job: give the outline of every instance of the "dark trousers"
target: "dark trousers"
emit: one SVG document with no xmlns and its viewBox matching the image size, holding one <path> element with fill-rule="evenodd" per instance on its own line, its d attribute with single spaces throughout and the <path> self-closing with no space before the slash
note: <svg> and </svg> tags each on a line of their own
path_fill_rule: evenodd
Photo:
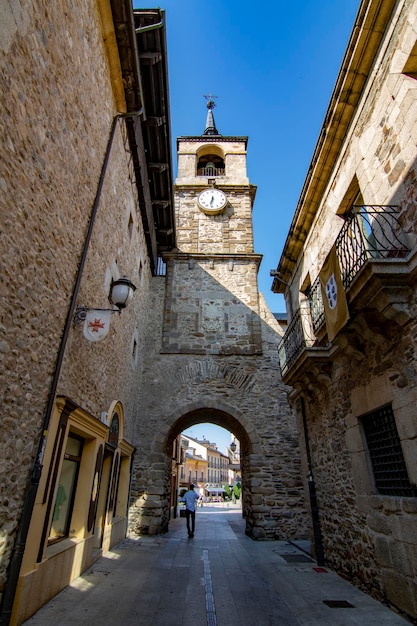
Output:
<svg viewBox="0 0 417 626">
<path fill-rule="evenodd" d="M 195 528 L 195 511 L 190 511 L 190 510 L 186 508 L 186 521 L 188 534 L 194 534 Z M 190 523 L 190 518 L 191 520 L 191 526 Z"/>
</svg>

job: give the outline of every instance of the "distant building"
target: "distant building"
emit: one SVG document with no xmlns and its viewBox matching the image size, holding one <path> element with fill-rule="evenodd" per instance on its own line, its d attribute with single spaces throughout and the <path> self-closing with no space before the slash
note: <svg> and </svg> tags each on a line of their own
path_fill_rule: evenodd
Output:
<svg viewBox="0 0 417 626">
<path fill-rule="evenodd" d="M 181 444 L 184 451 L 183 459 L 184 461 L 181 469 L 180 484 L 180 488 L 184 488 L 188 489 L 191 482 L 196 486 L 197 490 L 202 496 L 204 493 L 204 489 L 208 474 L 208 467 L 207 450 L 205 446 L 200 442 L 189 437 L 181 436 Z"/>
</svg>

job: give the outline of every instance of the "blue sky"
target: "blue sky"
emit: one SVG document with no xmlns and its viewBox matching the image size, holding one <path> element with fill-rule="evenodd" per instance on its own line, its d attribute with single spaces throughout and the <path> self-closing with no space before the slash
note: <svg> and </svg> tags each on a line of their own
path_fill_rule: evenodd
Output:
<svg viewBox="0 0 417 626">
<path fill-rule="evenodd" d="M 230 444 L 232 439 L 231 434 L 226 430 L 213 424 L 204 423 L 206 424 L 197 424 L 183 432 L 191 438 L 202 440 L 204 438 L 212 443 L 216 443 L 219 451 L 225 453 L 227 448 Z"/>
<path fill-rule="evenodd" d="M 201 135 L 204 130 L 207 110 L 203 95 L 212 93 L 218 96 L 214 112 L 217 129 L 222 135 L 248 135 L 248 173 L 251 183 L 258 187 L 253 213 L 255 252 L 263 255 L 259 276 L 259 286 L 272 312 L 285 312 L 283 296 L 271 293 L 270 270 L 277 266 L 300 194 L 359 7 L 359 0 L 320 0 L 302 0 L 296 3 L 279 0 L 267 0 L 258 5 L 247 0 L 161 0 L 157 3 L 147 2 L 146 8 L 160 7 L 166 10 L 167 37 L 174 175 L 176 171 L 175 141 L 178 135 Z M 194 436 L 215 440 L 221 449 L 230 442 L 230 436 L 215 430 L 214 425 L 193 427 Z M 139 8 L 138 0 L 134 0 L 134 6 Z"/>
<path fill-rule="evenodd" d="M 332 0 L 288 2 L 267 0 L 258 5 L 247 0 L 162 0 L 146 3 L 146 8 L 160 7 L 166 11 L 167 37 L 174 175 L 176 171 L 175 141 L 177 136 L 203 134 L 207 111 L 203 95 L 212 93 L 218 96 L 214 112 L 217 128 L 222 135 L 248 135 L 248 173 L 251 183 L 258 187 L 253 213 L 255 252 L 263 255 L 259 276 L 259 286 L 273 312 L 285 312 L 284 297 L 272 293 L 269 271 L 277 266 L 324 118 L 359 6 L 359 0 Z M 138 0 L 134 0 L 134 6 L 139 8 Z"/>
</svg>

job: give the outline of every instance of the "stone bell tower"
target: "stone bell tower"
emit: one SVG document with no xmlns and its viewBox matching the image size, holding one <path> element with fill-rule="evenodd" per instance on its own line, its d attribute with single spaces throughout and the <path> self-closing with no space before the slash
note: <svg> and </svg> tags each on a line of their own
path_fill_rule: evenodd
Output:
<svg viewBox="0 0 417 626">
<path fill-rule="evenodd" d="M 256 189 L 249 181 L 246 168 L 247 136 L 221 136 L 216 127 L 213 114 L 214 100 L 210 96 L 207 102 L 208 111 L 205 131 L 202 135 L 181 137 L 177 139 L 178 171 L 175 188 L 177 251 L 165 256 L 169 266 L 162 352 L 221 355 L 240 354 L 250 355 L 261 354 L 262 348 L 257 275 L 261 257 L 253 252 L 252 210 Z"/>
<path fill-rule="evenodd" d="M 132 510 L 131 527 L 150 534 L 165 531 L 176 510 L 176 470 L 173 466 L 173 452 L 176 436 L 195 424 L 209 422 L 227 429 L 239 440 L 242 477 L 242 508 L 248 534 L 258 539 L 299 538 L 305 535 L 307 525 L 295 420 L 287 401 L 287 390 L 280 379 L 277 347 L 283 332 L 258 290 L 257 276 L 261 258 L 253 249 L 252 210 L 256 189 L 249 181 L 246 169 L 247 136 L 222 136 L 217 130 L 213 115 L 214 101 L 210 96 L 207 103 L 208 113 L 204 132 L 198 136 L 184 136 L 177 139 L 178 173 L 175 185 L 176 249 L 163 255 L 166 265 L 165 279 L 155 278 L 149 328 L 138 411 L 144 417 L 137 422 L 134 493 L 135 505 Z M 193 477 L 200 490 L 206 488 L 205 479 L 198 475 Z"/>
</svg>

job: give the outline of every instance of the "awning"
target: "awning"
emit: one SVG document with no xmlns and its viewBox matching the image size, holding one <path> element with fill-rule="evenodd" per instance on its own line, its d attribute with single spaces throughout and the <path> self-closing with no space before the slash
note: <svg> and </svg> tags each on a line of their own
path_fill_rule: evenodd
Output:
<svg viewBox="0 0 417 626">
<path fill-rule="evenodd" d="M 226 491 L 222 488 L 205 488 L 206 491 L 210 493 L 214 493 L 212 492 L 218 493 L 222 493 Z"/>
</svg>

